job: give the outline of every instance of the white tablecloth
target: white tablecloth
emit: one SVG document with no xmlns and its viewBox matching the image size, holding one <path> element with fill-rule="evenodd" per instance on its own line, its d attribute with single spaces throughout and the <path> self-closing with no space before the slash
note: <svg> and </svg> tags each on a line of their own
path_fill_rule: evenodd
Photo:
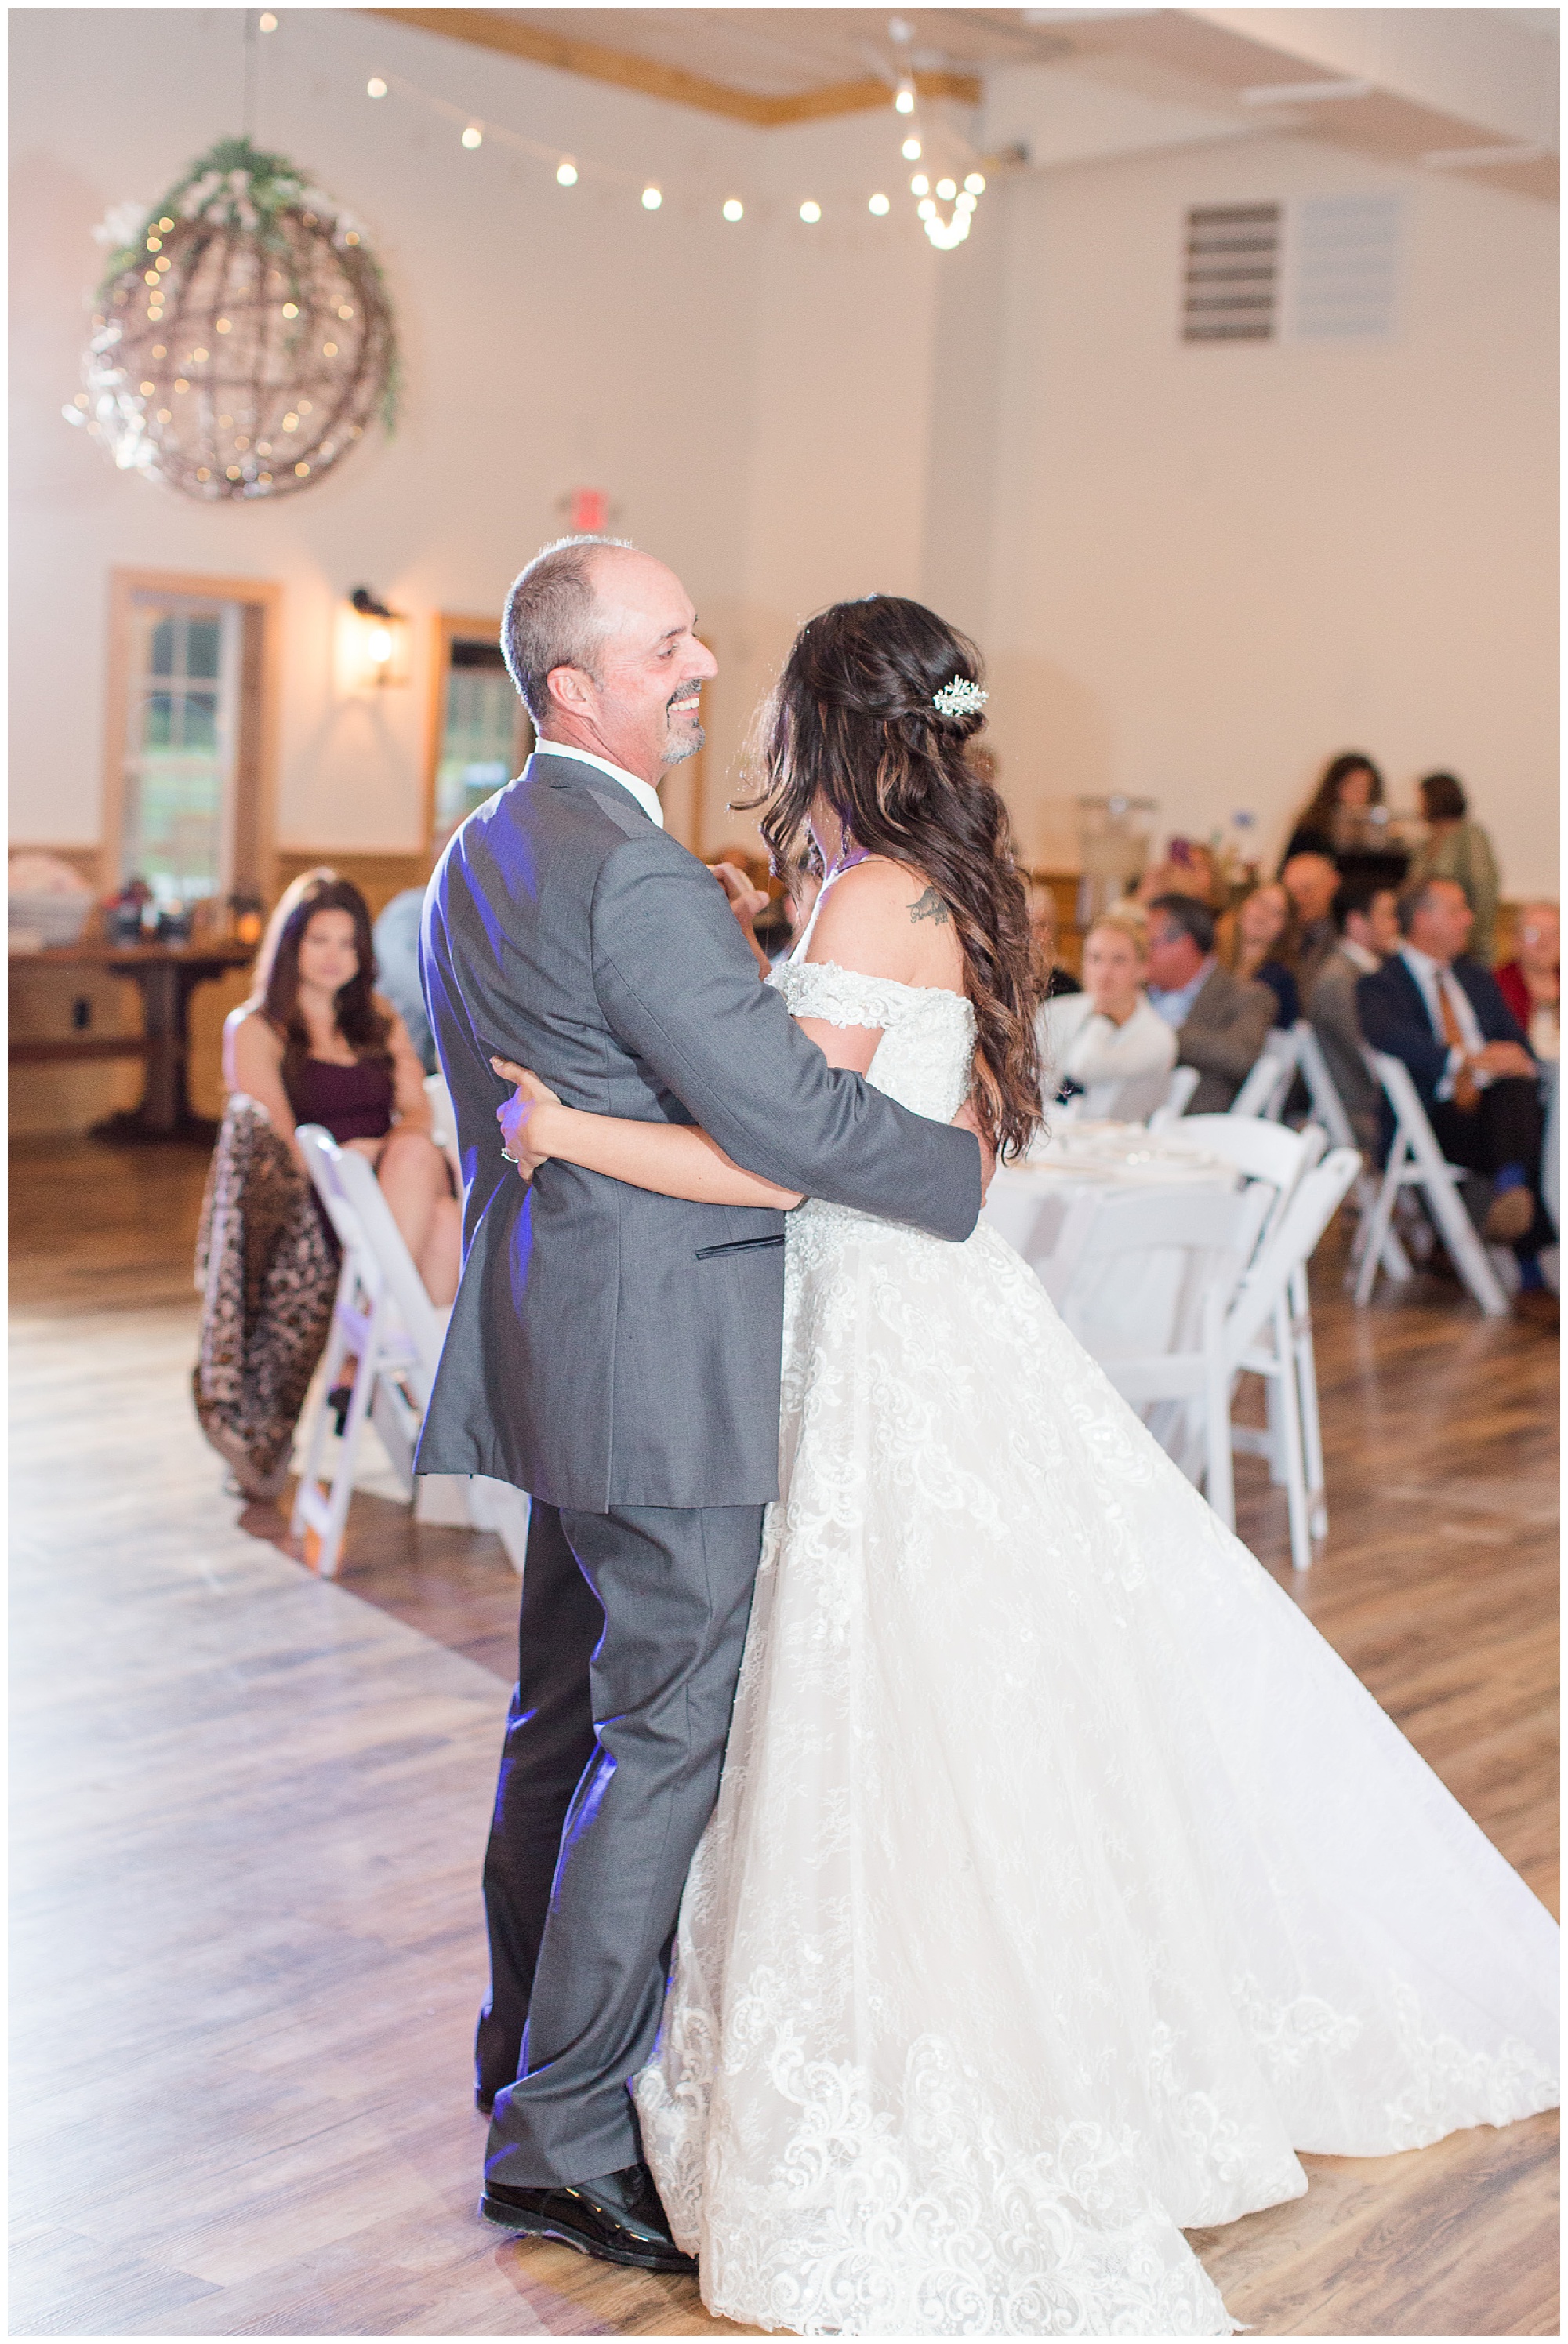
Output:
<svg viewBox="0 0 1568 2344">
<path fill-rule="evenodd" d="M 1036 1148 L 1025 1163 L 998 1168 L 989 1192 L 984 1217 L 1055 1290 L 1049 1268 L 1070 1207 L 1086 1195 L 1173 1186 L 1233 1188 L 1239 1178 L 1233 1165 L 1170 1132 L 1152 1134 L 1139 1125 L 1081 1121 L 1066 1126 Z M 1091 1352 L 1101 1359 L 1170 1347 L 1185 1264 L 1180 1249 L 1147 1251 L 1108 1267 L 1098 1278 L 1092 1297 L 1075 1296 L 1071 1321 Z"/>
</svg>

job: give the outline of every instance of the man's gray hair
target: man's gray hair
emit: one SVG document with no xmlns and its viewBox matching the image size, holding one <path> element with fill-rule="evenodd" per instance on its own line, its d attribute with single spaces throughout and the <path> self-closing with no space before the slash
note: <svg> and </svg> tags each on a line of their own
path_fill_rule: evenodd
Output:
<svg viewBox="0 0 1568 2344">
<path fill-rule="evenodd" d="M 514 580 L 507 597 L 501 630 L 501 647 L 511 679 L 538 730 L 551 711 L 548 678 L 552 668 L 575 666 L 600 682 L 594 663 L 604 630 L 599 620 L 593 570 L 593 554 L 606 548 L 636 551 L 629 541 L 600 535 L 584 535 L 560 539 L 539 552 Z"/>
</svg>

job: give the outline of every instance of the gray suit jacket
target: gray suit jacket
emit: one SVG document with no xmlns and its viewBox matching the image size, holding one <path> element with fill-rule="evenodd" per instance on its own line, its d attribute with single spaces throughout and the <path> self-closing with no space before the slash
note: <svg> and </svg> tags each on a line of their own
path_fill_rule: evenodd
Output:
<svg viewBox="0 0 1568 2344">
<path fill-rule="evenodd" d="M 1363 1153 L 1375 1163 L 1381 1155 L 1381 1091 L 1370 1074 L 1361 1055 L 1363 1037 L 1357 1006 L 1356 985 L 1362 972 L 1338 948 L 1324 961 L 1306 999 L 1307 1015 L 1319 1040 L 1333 1082 Z"/>
<path fill-rule="evenodd" d="M 785 1186 L 958 1240 L 973 1230 L 981 1202 L 979 1150 L 973 1136 L 908 1114 L 851 1074 L 831 1068 L 758 975 L 721 890 L 698 861 L 652 823 L 620 783 L 581 762 L 542 753 L 461 826 L 445 851 L 427 896 L 421 964 L 430 1016 L 455 1110 L 464 1177 L 464 1268 L 417 1460 L 420 1471 L 494 1475 L 563 1508 L 737 1506 L 776 1496 L 783 1296 L 783 1215 L 673 1200 L 552 1160 L 526 1186 L 502 1157 L 495 1112 L 509 1090 L 487 1063 L 491 1052 L 528 1065 L 572 1106 L 653 1122 L 700 1123 L 736 1161 Z"/>
<path fill-rule="evenodd" d="M 1179 1064 L 1197 1068 L 1201 1078 L 1186 1111 L 1194 1114 L 1227 1112 L 1241 1085 L 1258 1059 L 1277 1009 L 1276 995 L 1261 982 L 1240 979 L 1217 964 L 1198 994 L 1179 1035 Z"/>
</svg>

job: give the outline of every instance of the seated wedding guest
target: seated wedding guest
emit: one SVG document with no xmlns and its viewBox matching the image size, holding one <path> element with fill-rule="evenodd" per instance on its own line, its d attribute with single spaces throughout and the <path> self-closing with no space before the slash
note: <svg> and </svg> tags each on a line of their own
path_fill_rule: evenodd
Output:
<svg viewBox="0 0 1568 2344">
<path fill-rule="evenodd" d="M 1224 894 L 1213 852 L 1204 843 L 1178 835 L 1168 841 L 1163 859 L 1145 871 L 1136 891 L 1136 900 L 1148 908 L 1163 894 L 1177 894 L 1190 897 L 1218 911 Z"/>
<path fill-rule="evenodd" d="M 1170 892 L 1149 904 L 1148 1002 L 1178 1036 L 1178 1063 L 1196 1068 L 1201 1077 L 1188 1109 L 1189 1113 L 1227 1112 L 1260 1053 L 1276 1012 L 1275 996 L 1264 984 L 1235 976 L 1219 965 L 1214 951 L 1215 923 L 1207 907 L 1189 896 Z"/>
<path fill-rule="evenodd" d="M 1361 976 L 1374 975 L 1400 942 L 1394 893 L 1370 881 L 1342 882 L 1333 904 L 1339 944 L 1323 962 L 1307 996 L 1306 1012 L 1320 1043 L 1333 1083 L 1363 1154 L 1374 1164 L 1381 1154 L 1381 1092 L 1361 1055 L 1364 1040 L 1356 1001 L 1356 985 Z"/>
<path fill-rule="evenodd" d="M 1457 881 L 1427 878 L 1406 886 L 1398 901 L 1401 945 L 1376 973 L 1359 979 L 1356 1004 L 1370 1047 L 1399 1057 L 1408 1068 L 1447 1160 L 1489 1177 L 1492 1188 L 1482 1232 L 1488 1241 L 1512 1245 L 1520 1264 L 1522 1305 L 1528 1315 L 1550 1316 L 1554 1301 L 1545 1295 L 1537 1256 L 1554 1238 L 1539 1196 L 1543 1117 L 1535 1062 L 1491 971 L 1465 953 L 1474 917 Z"/>
<path fill-rule="evenodd" d="M 228 1090 L 257 1099 L 303 1168 L 295 1132 L 298 1124 L 321 1124 L 339 1143 L 368 1157 L 433 1303 L 444 1308 L 455 1297 L 460 1268 L 460 1219 L 445 1158 L 434 1141 L 421 1067 L 400 1016 L 373 992 L 376 969 L 368 907 L 357 886 L 323 868 L 296 879 L 278 904 L 258 956 L 250 996 L 225 1023 L 224 1072 Z"/>
<path fill-rule="evenodd" d="M 1064 1097 L 1102 1083 L 1167 1075 L 1176 1064 L 1178 1046 L 1175 1031 L 1151 1007 L 1142 989 L 1148 975 L 1147 944 L 1138 924 L 1110 913 L 1095 921 L 1086 935 L 1083 955 L 1083 991 L 1046 1000 L 1036 1015 L 1047 1096 Z"/>
<path fill-rule="evenodd" d="M 1046 998 L 1077 995 L 1083 991 L 1078 980 L 1061 964 L 1057 956 L 1056 899 L 1053 889 L 1044 882 L 1031 876 L 1025 879 L 1032 934 L 1039 964 L 1047 972 Z"/>
<path fill-rule="evenodd" d="M 1352 845 L 1362 817 L 1370 807 L 1384 803 L 1384 787 L 1381 774 L 1371 760 L 1360 752 L 1346 752 L 1335 757 L 1327 767 L 1314 794 L 1299 815 L 1279 864 L 1280 876 L 1291 857 L 1305 854 L 1336 858 Z"/>
<path fill-rule="evenodd" d="M 1291 962 L 1300 992 L 1308 993 L 1321 964 L 1335 948 L 1338 938 L 1331 910 L 1340 879 L 1336 864 L 1326 855 L 1304 852 L 1288 859 L 1280 879 L 1293 909 L 1295 924 Z"/>
<path fill-rule="evenodd" d="M 1300 1013 L 1297 982 L 1290 965 L 1294 950 L 1295 914 L 1292 901 L 1278 882 L 1259 884 L 1219 923 L 1216 945 L 1220 965 L 1235 975 L 1265 983 L 1277 998 L 1274 1026 L 1287 1029 L 1294 1025 Z"/>
<path fill-rule="evenodd" d="M 1461 887 L 1475 918 L 1470 951 L 1473 959 L 1490 967 L 1494 957 L 1496 919 L 1501 890 L 1495 856 L 1486 830 L 1469 818 L 1468 799 L 1461 782 L 1450 773 L 1433 773 L 1418 783 L 1422 816 L 1428 825 L 1428 836 L 1411 859 L 1406 884 L 1431 878 L 1450 879 Z"/>
<path fill-rule="evenodd" d="M 1556 903 L 1542 900 L 1526 903 L 1520 913 L 1515 957 L 1495 971 L 1500 990 L 1516 1021 L 1525 1032 L 1534 1056 L 1544 1062 L 1557 1062 L 1560 1055 L 1560 913 Z"/>
<path fill-rule="evenodd" d="M 428 1076 L 439 1071 L 436 1050 L 420 985 L 419 961 L 419 942 L 425 892 L 420 886 L 405 889 L 391 898 L 375 920 L 372 935 L 377 981 L 385 997 L 402 1018 L 412 1046 Z"/>
</svg>

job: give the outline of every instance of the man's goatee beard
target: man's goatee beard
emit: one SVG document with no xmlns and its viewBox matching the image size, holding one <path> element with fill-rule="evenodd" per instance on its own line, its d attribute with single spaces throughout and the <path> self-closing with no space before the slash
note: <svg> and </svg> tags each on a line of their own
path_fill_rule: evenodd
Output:
<svg viewBox="0 0 1568 2344">
<path fill-rule="evenodd" d="M 685 761 L 699 752 L 705 744 L 705 731 L 700 723 L 682 743 L 670 744 L 667 748 L 663 762 L 666 769 Z"/>
</svg>

